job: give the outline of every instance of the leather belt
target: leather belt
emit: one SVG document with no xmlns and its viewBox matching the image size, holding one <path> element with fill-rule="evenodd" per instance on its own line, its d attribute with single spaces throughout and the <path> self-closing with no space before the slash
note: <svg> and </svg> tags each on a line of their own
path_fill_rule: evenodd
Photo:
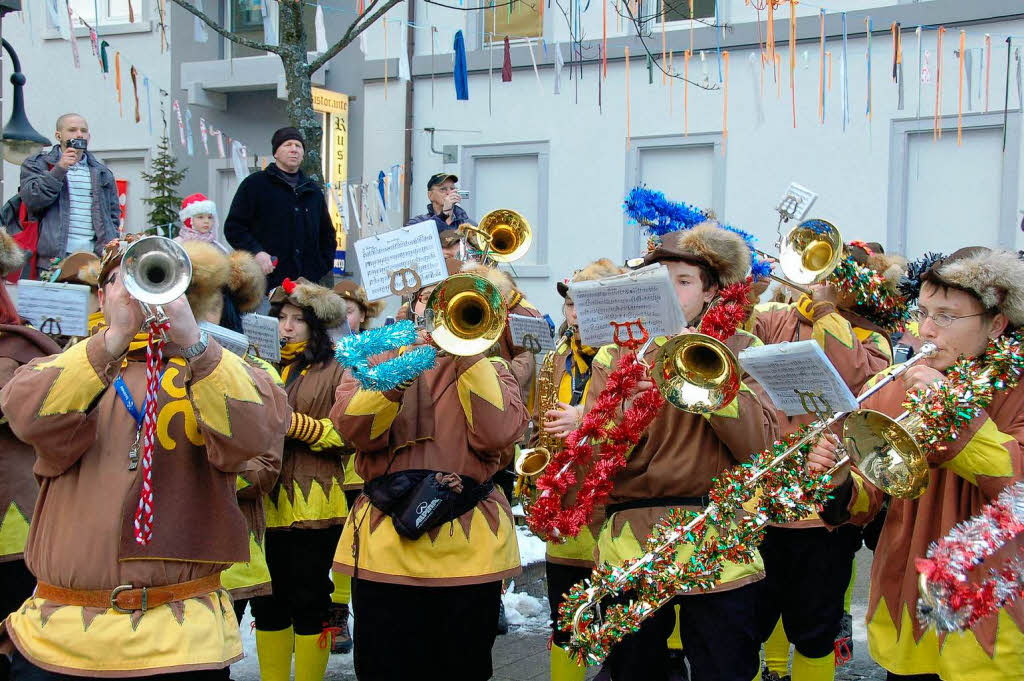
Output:
<svg viewBox="0 0 1024 681">
<path fill-rule="evenodd" d="M 173 585 L 154 587 L 135 587 L 131 585 L 120 585 L 111 590 L 84 590 L 68 589 L 40 582 L 36 586 L 35 597 L 71 606 L 102 608 L 111 608 L 120 613 L 129 614 L 136 611 L 145 611 L 168 603 L 209 594 L 221 588 L 220 573 L 203 578 Z"/>
</svg>

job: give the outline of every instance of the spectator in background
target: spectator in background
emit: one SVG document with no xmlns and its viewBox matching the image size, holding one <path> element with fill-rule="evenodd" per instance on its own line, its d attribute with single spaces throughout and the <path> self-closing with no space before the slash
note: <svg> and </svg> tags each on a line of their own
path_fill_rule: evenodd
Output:
<svg viewBox="0 0 1024 681">
<path fill-rule="evenodd" d="M 30 157 L 21 166 L 19 194 L 29 213 L 39 217 L 38 254 L 41 268 L 50 268 L 47 259 L 62 258 L 69 253 L 80 251 L 99 253 L 109 241 L 117 238 L 121 214 L 116 183 L 112 172 L 85 149 L 91 137 L 86 120 L 78 114 L 68 112 L 57 119 L 55 137 L 58 143 L 50 150 Z"/>
<path fill-rule="evenodd" d="M 267 278 L 268 289 L 276 287 L 286 278 L 296 280 L 301 277 L 329 288 L 333 285 L 333 266 L 336 243 L 335 232 L 322 189 L 315 181 L 300 170 L 304 155 L 304 141 L 298 129 L 287 127 L 277 130 L 272 137 L 272 148 L 275 161 L 264 170 L 255 172 L 243 180 L 237 190 L 224 223 L 224 237 L 233 248 L 252 252 Z"/>
<path fill-rule="evenodd" d="M 446 173 L 436 173 L 429 178 L 427 186 L 427 196 L 430 202 L 426 213 L 412 218 L 408 224 L 412 224 L 432 219 L 436 224 L 439 233 L 452 229 L 457 229 L 461 224 L 466 223 L 476 224 L 462 208 L 458 205 L 461 201 L 461 196 L 455 185 L 459 182 L 457 176 Z"/>
</svg>

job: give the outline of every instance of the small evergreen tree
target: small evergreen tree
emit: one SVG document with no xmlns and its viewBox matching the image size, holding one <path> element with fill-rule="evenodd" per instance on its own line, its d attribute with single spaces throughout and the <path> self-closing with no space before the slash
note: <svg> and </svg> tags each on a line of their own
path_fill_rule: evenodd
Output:
<svg viewBox="0 0 1024 681">
<path fill-rule="evenodd" d="M 148 185 L 150 197 L 142 199 L 150 208 L 147 218 L 149 227 L 168 225 L 166 236 L 173 238 L 178 234 L 178 216 L 181 206 L 182 198 L 178 193 L 178 189 L 188 169 L 177 169 L 177 159 L 171 154 L 169 140 L 165 132 L 158 145 L 158 152 L 151 162 L 151 173 L 143 172 L 142 176 Z"/>
</svg>

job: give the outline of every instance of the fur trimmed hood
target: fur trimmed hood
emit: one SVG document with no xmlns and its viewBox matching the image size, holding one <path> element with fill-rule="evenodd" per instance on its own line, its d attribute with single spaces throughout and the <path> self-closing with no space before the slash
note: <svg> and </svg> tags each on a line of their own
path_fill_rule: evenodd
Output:
<svg viewBox="0 0 1024 681">
<path fill-rule="evenodd" d="M 657 262 L 679 260 L 687 262 L 704 264 L 717 274 L 719 285 L 723 287 L 737 283 L 745 279 L 751 267 L 751 254 L 746 242 L 739 235 L 722 228 L 714 221 L 706 221 L 690 229 L 675 231 L 665 235 L 661 243 L 647 254 L 644 259 L 644 264 L 648 265 Z"/>
<path fill-rule="evenodd" d="M 341 296 L 331 290 L 300 277 L 296 282 L 286 278 L 270 295 L 270 304 L 286 303 L 302 308 L 311 310 L 316 318 L 328 329 L 338 325 L 345 316 L 347 311 L 345 303 Z"/>
<path fill-rule="evenodd" d="M 984 247 L 968 247 L 960 249 L 932 266 L 923 276 L 924 281 L 933 278 L 949 286 L 966 291 L 976 296 L 987 309 L 1000 311 L 1006 315 L 1012 327 L 1024 326 L 1024 262 L 1017 253 L 1005 250 L 995 250 Z"/>
<path fill-rule="evenodd" d="M 570 283 L 598 280 L 624 273 L 628 271 L 627 269 L 618 265 L 609 259 L 605 258 L 601 258 L 588 264 L 575 272 L 571 278 L 565 281 L 556 283 L 556 288 L 560 296 L 566 298 Z"/>
<path fill-rule="evenodd" d="M 0 273 L 5 277 L 13 272 L 21 270 L 25 261 L 25 253 L 16 243 L 11 235 L 9 235 L 5 229 L 0 228 Z"/>
</svg>

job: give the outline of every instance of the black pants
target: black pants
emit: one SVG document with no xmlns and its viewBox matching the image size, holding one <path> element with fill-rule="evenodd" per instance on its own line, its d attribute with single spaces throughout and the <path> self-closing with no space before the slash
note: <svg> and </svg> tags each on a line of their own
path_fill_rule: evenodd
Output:
<svg viewBox="0 0 1024 681">
<path fill-rule="evenodd" d="M 553 563 L 549 561 L 545 563 L 547 586 L 553 637 L 553 644 L 564 648 L 570 640 L 570 633 L 558 629 L 559 609 L 564 600 L 564 596 L 571 588 L 575 584 L 590 577 L 592 572 L 591 568 L 586 568 Z"/>
<path fill-rule="evenodd" d="M 233 601 L 233 608 L 236 615 L 236 619 L 240 626 L 246 609 L 250 599 L 240 599 Z"/>
<path fill-rule="evenodd" d="M 760 645 L 758 616 L 763 590 L 762 580 L 728 591 L 709 594 L 677 596 L 644 621 L 638 632 L 624 637 L 612 650 L 605 665 L 614 681 L 665 681 L 673 669 L 669 657 L 667 641 L 675 626 L 675 605 L 679 605 L 680 631 L 693 681 L 751 681 L 760 670 Z M 617 602 L 628 601 L 629 595 Z"/>
<path fill-rule="evenodd" d="M 87 677 L 67 675 L 48 671 L 31 664 L 19 652 L 15 651 L 12 663 L 12 681 L 81 681 Z M 132 677 L 136 680 L 154 679 L 160 681 L 226 681 L 230 680 L 229 667 L 216 670 L 204 670 L 188 672 L 182 672 Z"/>
<path fill-rule="evenodd" d="M 843 616 L 844 597 L 850 581 L 854 557 L 862 542 L 859 527 L 843 526 L 833 531 L 822 527 L 799 529 L 768 527 L 760 551 L 766 570 L 766 589 L 761 624 L 761 640 L 767 640 L 781 616 L 787 637 L 801 655 L 813 659 L 832 654 Z"/>
<path fill-rule="evenodd" d="M 321 633 L 328 616 L 333 588 L 330 574 L 334 555 L 342 530 L 342 525 L 321 529 L 270 530 L 266 533 L 265 552 L 273 589 L 273 594 L 250 599 L 250 607 L 258 631 L 279 631 L 292 626 L 296 635 L 312 635 Z"/>
<path fill-rule="evenodd" d="M 36 580 L 27 567 L 23 560 L 0 562 L 0 622 L 12 612 L 21 606 L 32 594 L 36 585 Z"/>
<path fill-rule="evenodd" d="M 451 681 L 487 681 L 492 675 L 491 651 L 496 635 L 496 626 L 502 586 L 500 581 L 465 586 L 433 587 L 398 585 L 353 579 L 354 631 L 354 663 L 358 681 Z"/>
</svg>

